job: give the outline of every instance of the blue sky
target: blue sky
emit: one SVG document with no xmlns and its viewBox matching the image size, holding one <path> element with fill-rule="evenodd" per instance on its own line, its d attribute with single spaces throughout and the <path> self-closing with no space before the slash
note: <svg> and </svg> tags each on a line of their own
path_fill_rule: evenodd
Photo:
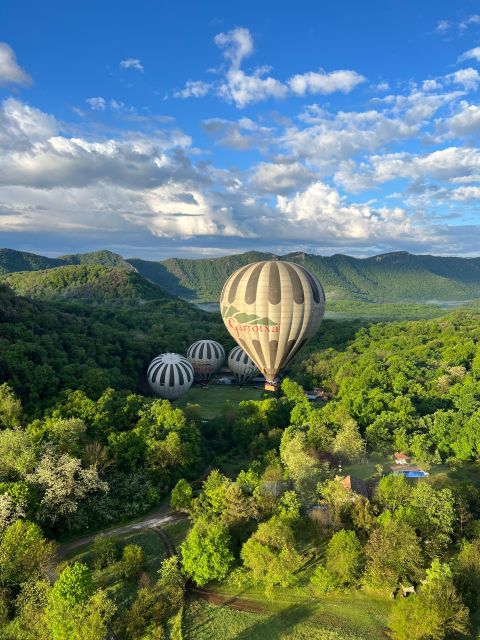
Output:
<svg viewBox="0 0 480 640">
<path fill-rule="evenodd" d="M 0 245 L 52 255 L 107 248 L 129 257 L 212 256 L 253 249 L 365 255 L 397 250 L 450 255 L 479 255 L 480 109 L 480 8 L 476 2 L 240 2 L 162 2 L 24 1 L 0 4 Z"/>
</svg>

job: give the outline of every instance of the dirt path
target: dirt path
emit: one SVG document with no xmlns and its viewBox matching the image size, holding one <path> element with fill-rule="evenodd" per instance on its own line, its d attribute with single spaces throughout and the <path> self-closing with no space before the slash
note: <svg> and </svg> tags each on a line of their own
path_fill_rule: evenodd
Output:
<svg viewBox="0 0 480 640">
<path fill-rule="evenodd" d="M 190 584 L 188 587 L 188 592 L 194 597 L 196 597 L 206 601 L 212 604 L 226 606 L 232 609 L 253 613 L 264 613 L 265 609 L 257 602 L 250 600 L 219 594 L 220 593 L 200 589 L 195 587 Z"/>
<path fill-rule="evenodd" d="M 172 514 L 166 506 L 156 512 L 147 516 L 143 519 L 132 523 L 103 530 L 89 535 L 58 546 L 55 559 L 57 563 L 61 561 L 77 548 L 84 546 L 93 542 L 94 538 L 100 533 L 111 536 L 115 536 L 124 535 L 133 532 L 147 529 L 160 527 L 166 524 L 178 521 L 180 517 Z"/>
</svg>

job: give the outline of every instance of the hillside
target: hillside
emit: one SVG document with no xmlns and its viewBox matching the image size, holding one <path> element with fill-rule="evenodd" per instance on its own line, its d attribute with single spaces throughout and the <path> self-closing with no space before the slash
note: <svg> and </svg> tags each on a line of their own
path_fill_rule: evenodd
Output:
<svg viewBox="0 0 480 640">
<path fill-rule="evenodd" d="M 322 283 L 329 300 L 356 300 L 369 302 L 422 301 L 436 300 L 447 301 L 467 300 L 480 297 L 480 258 L 439 257 L 427 255 L 414 255 L 404 252 L 398 252 L 361 259 L 339 254 L 325 257 L 302 253 L 289 254 L 278 258 L 303 265 L 314 273 Z M 226 277 L 238 268 L 253 261 L 271 258 L 271 254 L 248 253 L 220 258 L 191 260 L 183 259 L 171 259 L 155 263 L 135 259 L 129 261 L 138 271 L 170 292 L 191 299 L 202 301 L 212 301 L 217 300 Z"/>
<path fill-rule="evenodd" d="M 93 305 L 78 301 L 40 301 L 16 295 L 11 289 L 0 283 L 0 385 L 7 380 L 23 400 L 26 409 L 34 414 L 43 406 L 47 406 L 65 389 L 82 389 L 96 397 L 107 387 L 136 389 L 149 361 L 157 354 L 167 350 L 184 353 L 191 342 L 206 335 L 218 340 L 226 338 L 223 326 L 217 316 L 203 312 L 186 302 L 167 296 L 150 301 L 124 300 L 120 305 Z"/>
<path fill-rule="evenodd" d="M 133 269 L 129 270 L 117 267 L 110 267 L 86 263 L 66 266 L 61 266 L 40 271 L 27 271 L 3 275 L 0 280 L 13 288 L 16 293 L 33 298 L 52 299 L 84 299 L 102 301 L 142 299 L 140 300 L 169 299 L 169 295 L 164 293 L 158 286 L 147 280 Z"/>
<path fill-rule="evenodd" d="M 0 273 L 29 272 L 67 266 L 101 266 L 138 274 L 172 295 L 199 302 L 217 302 L 223 283 L 231 273 L 245 264 L 274 257 L 303 265 L 314 273 L 322 283 L 329 301 L 397 302 L 458 301 L 480 298 L 480 258 L 442 257 L 427 255 L 415 255 L 405 252 L 388 253 L 367 258 L 356 258 L 340 254 L 326 257 L 298 252 L 282 256 L 254 251 L 219 258 L 190 259 L 172 258 L 157 262 L 134 258 L 126 260 L 117 254 L 107 251 L 68 255 L 57 258 L 49 258 L 3 248 L 0 252 Z M 21 277 L 22 285 L 17 284 L 18 290 L 32 295 L 29 288 L 21 290 L 25 278 Z M 145 295 L 138 297 L 151 298 L 145 288 Z"/>
<path fill-rule="evenodd" d="M 12 273 L 22 271 L 36 271 L 54 268 L 61 266 L 88 264 L 93 264 L 111 267 L 122 267 L 132 271 L 132 266 L 121 256 L 112 252 L 105 250 L 81 254 L 73 254 L 61 256 L 57 258 L 51 258 L 27 252 L 4 248 L 0 250 L 0 274 Z"/>
</svg>

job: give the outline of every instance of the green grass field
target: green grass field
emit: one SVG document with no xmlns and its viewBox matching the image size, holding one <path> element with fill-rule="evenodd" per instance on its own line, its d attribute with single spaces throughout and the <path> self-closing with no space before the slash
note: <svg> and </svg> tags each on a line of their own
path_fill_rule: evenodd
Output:
<svg viewBox="0 0 480 640">
<path fill-rule="evenodd" d="M 385 637 L 384 630 L 391 602 L 386 599 L 373 598 L 360 592 L 355 592 L 351 594 L 330 596 L 319 602 L 311 600 L 288 600 L 283 597 L 274 601 L 254 600 L 259 607 L 259 613 L 235 610 L 224 606 L 219 606 L 196 600 L 191 600 L 187 608 L 184 632 L 185 640 L 364 640 L 379 640 Z"/>
<path fill-rule="evenodd" d="M 260 388 L 251 386 L 241 387 L 234 385 L 223 385 L 212 384 L 207 389 L 200 386 L 194 386 L 183 396 L 174 403 L 180 408 L 184 408 L 189 404 L 196 404 L 200 405 L 202 418 L 208 419 L 213 418 L 219 414 L 227 402 L 237 405 L 241 400 L 257 400 L 261 399 L 264 390 Z"/>
</svg>

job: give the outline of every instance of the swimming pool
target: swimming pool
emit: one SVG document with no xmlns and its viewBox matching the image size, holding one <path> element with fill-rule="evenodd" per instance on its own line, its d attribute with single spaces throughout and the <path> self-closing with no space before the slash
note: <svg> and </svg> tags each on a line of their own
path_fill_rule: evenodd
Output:
<svg viewBox="0 0 480 640">
<path fill-rule="evenodd" d="M 417 471 L 402 471 L 397 472 L 405 477 L 413 478 L 422 477 L 426 477 L 430 474 L 421 470 Z"/>
</svg>

